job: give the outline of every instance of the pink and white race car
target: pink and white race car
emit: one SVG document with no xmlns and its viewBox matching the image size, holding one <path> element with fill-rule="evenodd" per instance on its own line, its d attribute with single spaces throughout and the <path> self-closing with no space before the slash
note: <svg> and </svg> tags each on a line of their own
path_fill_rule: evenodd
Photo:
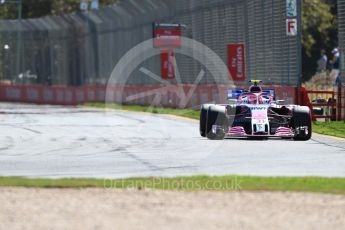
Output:
<svg viewBox="0 0 345 230">
<path fill-rule="evenodd" d="M 211 139 L 222 139 L 226 137 L 232 137 L 265 138 L 269 137 L 292 138 L 295 140 L 300 140 L 305 141 L 310 139 L 312 134 L 311 117 L 311 113 L 309 107 L 296 105 L 282 105 L 275 101 L 275 90 L 264 90 L 259 86 L 260 80 L 252 80 L 249 82 L 253 83 L 248 90 L 238 89 L 232 90 L 228 90 L 228 100 L 235 100 L 235 103 L 223 104 L 202 104 L 200 112 L 200 132 L 201 136 Z"/>
</svg>

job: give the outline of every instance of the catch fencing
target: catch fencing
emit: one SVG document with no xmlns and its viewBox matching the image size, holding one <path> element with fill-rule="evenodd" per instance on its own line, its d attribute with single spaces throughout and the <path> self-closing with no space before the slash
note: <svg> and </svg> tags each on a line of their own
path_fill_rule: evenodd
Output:
<svg viewBox="0 0 345 230">
<path fill-rule="evenodd" d="M 261 79 L 268 84 L 287 86 L 298 86 L 301 72 L 299 23 L 294 25 L 297 29 L 297 36 L 287 36 L 287 0 L 125 0 L 121 0 L 119 4 L 96 10 L 65 15 L 23 20 L 6 20 L 0 21 L 0 82 L 4 84 L 27 84 L 80 86 L 88 84 L 102 85 L 106 84 L 117 62 L 122 58 L 125 53 L 136 45 L 152 37 L 152 22 L 179 23 L 186 25 L 182 32 L 183 36 L 200 42 L 214 51 L 224 63 L 228 63 L 227 45 L 235 43 L 243 43 L 245 48 L 245 62 L 246 80 L 253 79 Z M 193 84 L 202 66 L 200 62 L 180 54 L 176 54 L 176 60 L 181 77 L 181 81 L 171 80 L 171 84 Z M 161 82 L 144 75 L 139 66 L 131 74 L 126 83 L 132 85 L 157 85 Z M 160 60 L 158 55 L 144 61 L 141 65 L 160 76 Z M 217 79 L 208 72 L 199 84 L 212 84 L 216 83 L 229 84 L 234 82 Z M 300 13 L 301 0 L 296 0 L 297 13 Z"/>
<path fill-rule="evenodd" d="M 345 0 L 338 0 L 338 6 L 337 4 L 338 12 L 338 31 L 339 45 L 339 49 L 341 54 L 340 57 L 341 62 L 340 64 L 341 76 L 342 84 L 338 89 L 338 103 L 340 108 L 341 114 L 341 118 L 344 122 L 345 120 Z"/>
<path fill-rule="evenodd" d="M 339 46 L 341 54 L 341 65 L 340 65 L 342 72 L 342 77 L 344 77 L 345 75 L 345 60 L 344 56 L 345 52 L 345 0 L 338 0 L 338 6 L 337 4 L 338 14 L 338 30 Z"/>
</svg>

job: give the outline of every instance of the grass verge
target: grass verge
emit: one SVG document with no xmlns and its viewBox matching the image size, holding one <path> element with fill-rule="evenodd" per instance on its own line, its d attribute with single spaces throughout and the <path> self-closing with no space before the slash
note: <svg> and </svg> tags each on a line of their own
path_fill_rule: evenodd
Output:
<svg viewBox="0 0 345 230">
<path fill-rule="evenodd" d="M 167 114 L 180 116 L 195 119 L 199 119 L 199 112 L 198 110 L 188 109 L 180 109 L 170 108 L 154 107 L 150 106 L 130 105 L 111 104 L 99 103 L 86 103 L 82 105 L 97 108 L 106 109 L 104 108 L 110 109 L 125 110 L 130 111 L 141 112 L 145 112 L 159 114 Z"/>
<path fill-rule="evenodd" d="M 134 105 L 122 105 L 116 104 L 94 103 L 86 103 L 85 106 L 87 106 L 104 109 L 105 108 L 124 110 L 145 112 L 161 114 L 168 114 L 180 116 L 195 119 L 199 119 L 199 111 L 194 110 L 190 109 L 179 109 L 167 108 L 153 107 Z M 345 122 L 341 121 L 337 122 L 313 122 L 313 132 L 326 135 L 340 137 L 345 139 Z"/>
<path fill-rule="evenodd" d="M 320 122 L 316 121 L 316 122 L 313 123 L 313 132 L 314 132 L 326 135 L 334 136 L 338 137 L 345 138 L 345 122 L 343 121 L 322 122 Z"/>
<path fill-rule="evenodd" d="M 303 192 L 324 193 L 345 195 L 345 178 L 304 177 L 269 177 L 247 176 L 230 176 L 195 176 L 185 177 L 163 178 L 140 178 L 118 179 L 33 179 L 17 177 L 0 177 L 0 186 L 13 187 L 56 188 L 85 188 L 94 187 L 110 189 L 119 189 L 130 188 L 141 189 L 145 188 L 149 189 L 172 190 L 195 191 L 207 190 L 208 191 L 278 191 Z"/>
</svg>

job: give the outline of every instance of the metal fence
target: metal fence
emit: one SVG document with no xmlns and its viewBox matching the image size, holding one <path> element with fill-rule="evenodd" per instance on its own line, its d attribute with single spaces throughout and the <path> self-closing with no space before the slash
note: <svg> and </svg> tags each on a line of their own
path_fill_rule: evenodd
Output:
<svg viewBox="0 0 345 230">
<path fill-rule="evenodd" d="M 245 46 L 246 72 L 247 79 L 261 79 L 270 84 L 295 86 L 299 84 L 300 74 L 300 55 L 299 36 L 286 36 L 286 0 L 123 0 L 117 5 L 104 8 L 99 10 L 67 15 L 23 20 L 19 24 L 18 20 L 10 20 L 0 21 L 0 77 L 1 82 L 29 84 L 66 85 L 105 84 L 116 64 L 127 51 L 137 44 L 148 39 L 152 38 L 152 22 L 170 22 L 181 23 L 187 26 L 183 31 L 183 36 L 194 39 L 206 45 L 218 54 L 225 63 L 227 62 L 227 44 L 244 42 Z M 182 76 L 182 83 L 193 83 L 201 68 L 199 63 L 191 58 L 176 54 L 177 63 Z M 135 70 L 127 83 L 134 84 L 159 84 L 155 80 L 143 76 L 142 72 Z M 147 60 L 142 64 L 155 73 L 160 74 L 159 57 L 155 56 Z M 208 73 L 201 83 L 214 83 L 214 79 Z M 298 12 L 300 12 L 301 1 L 297 0 Z M 20 50 L 18 58 L 16 50 Z"/>
<path fill-rule="evenodd" d="M 344 80 L 345 72 L 345 57 L 344 59 L 345 51 L 345 0 L 338 0 L 338 30 L 339 46 L 341 54 L 341 64 L 340 66 L 343 73 L 342 75 Z"/>
<path fill-rule="evenodd" d="M 344 85 L 345 81 L 345 0 L 338 0 L 338 28 L 339 48 L 341 55 L 340 54 L 341 60 L 340 66 L 341 74 L 342 86 L 338 88 L 338 92 L 340 92 L 338 95 L 338 103 L 341 110 L 341 119 L 345 121 L 345 89 Z"/>
</svg>

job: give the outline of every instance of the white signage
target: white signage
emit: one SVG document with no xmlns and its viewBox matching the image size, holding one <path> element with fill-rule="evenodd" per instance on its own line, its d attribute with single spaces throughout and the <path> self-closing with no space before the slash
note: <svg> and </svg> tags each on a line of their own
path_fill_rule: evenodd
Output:
<svg viewBox="0 0 345 230">
<path fill-rule="evenodd" d="M 288 36 L 296 36 L 298 31 L 297 28 L 297 19 L 287 19 L 286 22 L 286 31 Z"/>
<path fill-rule="evenodd" d="M 286 0 L 286 7 L 287 13 L 287 17 L 296 17 L 297 15 L 297 5 L 296 0 Z"/>
<path fill-rule="evenodd" d="M 87 11 L 88 9 L 88 1 L 86 0 L 81 0 L 80 3 L 80 10 L 83 11 Z"/>
<path fill-rule="evenodd" d="M 94 10 L 98 10 L 99 8 L 99 0 L 92 0 L 91 5 L 91 9 Z"/>
</svg>

